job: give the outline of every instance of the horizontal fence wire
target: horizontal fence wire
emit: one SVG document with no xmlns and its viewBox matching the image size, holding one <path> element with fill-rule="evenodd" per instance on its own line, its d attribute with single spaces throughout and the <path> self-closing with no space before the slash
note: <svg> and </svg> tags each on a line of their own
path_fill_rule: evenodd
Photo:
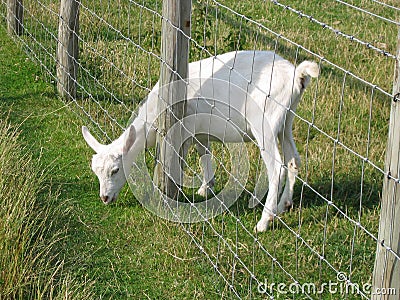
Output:
<svg viewBox="0 0 400 300">
<path fill-rule="evenodd" d="M 342 1 L 335 0 L 351 19 L 355 11 L 369 16 L 371 24 L 378 21 L 386 22 L 388 38 L 379 32 L 370 37 L 356 29 L 358 37 L 351 33 L 351 27 L 341 30 L 337 29 L 310 13 L 302 12 L 302 4 L 296 2 L 290 6 L 282 1 L 265 1 L 260 3 L 207 0 L 193 2 L 192 31 L 189 36 L 161 15 L 162 1 L 102 1 L 81 1 L 80 10 L 78 76 L 76 81 L 78 92 L 77 98 L 65 103 L 93 132 L 100 140 L 110 142 L 120 135 L 129 122 L 136 118 L 139 109 L 158 80 L 160 64 L 165 64 L 160 54 L 161 24 L 164 21 L 190 41 L 190 53 L 191 61 L 209 57 L 229 70 L 230 78 L 240 79 L 295 118 L 294 134 L 302 159 L 302 163 L 295 188 L 294 207 L 282 216 L 270 210 L 274 218 L 267 233 L 256 233 L 252 230 L 261 215 L 265 200 L 258 195 L 253 184 L 264 170 L 259 154 L 263 150 L 269 151 L 252 139 L 245 130 L 233 124 L 233 128 L 250 141 L 246 146 L 250 154 L 250 180 L 243 182 L 236 174 L 226 147 L 212 141 L 213 149 L 205 153 L 211 156 L 215 167 L 216 188 L 209 194 L 224 206 L 224 199 L 220 194 L 228 178 L 233 178 L 240 192 L 237 203 L 225 208 L 225 213 L 210 220 L 194 204 L 198 199 L 193 188 L 177 187 L 185 203 L 193 203 L 193 210 L 204 222 L 193 224 L 179 223 L 182 229 L 204 257 L 204 264 L 209 266 L 221 280 L 216 282 L 214 288 L 222 293 L 221 297 L 242 299 L 279 298 L 278 283 L 285 283 L 299 289 L 312 282 L 319 291 L 327 282 L 334 281 L 357 290 L 355 294 L 344 293 L 339 297 L 369 299 L 370 295 L 361 288 L 362 284 L 370 283 L 376 247 L 380 243 L 394 259 L 400 260 L 399 255 L 384 241 L 379 241 L 377 235 L 379 196 L 384 175 L 400 184 L 399 178 L 394 178 L 384 170 L 383 155 L 387 134 L 387 121 L 393 96 L 390 92 L 394 61 L 397 7 L 378 1 L 370 1 L 393 10 L 391 18 L 372 13 L 369 9 Z M 240 50 L 272 50 L 297 65 L 305 59 L 317 61 L 321 71 L 319 78 L 311 81 L 297 110 L 285 106 L 267 93 L 265 87 L 255 83 L 234 62 Z M 40 64 L 49 81 L 57 82 L 56 67 L 57 25 L 59 21 L 58 1 L 37 1 L 24 4 L 24 35 L 14 36 L 31 57 Z M 190 150 L 188 158 L 182 157 L 185 172 L 193 175 L 192 181 L 201 182 L 203 178 L 195 162 L 198 154 Z M 300 295 L 307 299 L 322 299 L 328 291 L 319 294 L 307 289 Z M 235 50 L 233 62 L 225 63 L 218 54 Z M 176 222 L 181 218 L 167 200 L 164 204 Z M 230 122 L 230 118 L 205 98 L 201 100 Z M 260 202 L 261 210 L 247 208 L 249 198 Z M 152 162 L 158 159 L 155 152 L 145 151 Z M 384 39 L 385 50 L 374 42 Z M 182 120 L 177 121 L 184 130 L 190 131 Z M 193 137 L 194 143 L 203 144 L 202 140 Z M 295 24 L 285 24 L 285 17 Z M 315 40 L 311 43 L 305 36 L 310 36 Z M 152 189 L 161 192 L 153 182 Z M 310 28 L 309 21 L 319 26 Z M 343 55 L 334 56 L 341 48 Z M 138 174 L 143 171 L 134 164 Z M 2 1 L 4 17 L 6 3 Z M 276 284 L 267 287 L 267 282 Z M 160 130 L 153 126 L 155 133 Z"/>
<path fill-rule="evenodd" d="M 400 10 L 400 7 L 396 7 L 392 5 L 390 5 L 381 1 L 375 0 L 370 0 L 372 1 L 386 7 L 396 10 Z"/>
<path fill-rule="evenodd" d="M 354 9 L 370 15 L 376 18 L 378 18 L 385 21 L 386 22 L 391 23 L 395 25 L 400 25 L 400 22 L 395 21 L 384 17 L 377 14 L 371 12 L 362 8 L 356 6 L 341 0 L 334 0 L 337 2 L 350 7 Z"/>
<path fill-rule="evenodd" d="M 319 25 L 324 29 L 328 29 L 340 36 L 342 36 L 350 40 L 361 44 L 367 47 L 368 48 L 378 52 L 388 57 L 395 59 L 397 57 L 396 56 L 384 50 L 374 46 L 373 43 L 368 42 L 361 40 L 355 36 L 351 34 L 347 34 L 321 21 L 310 15 L 308 15 L 287 5 L 282 4 L 280 1 L 275 0 L 271 0 L 275 4 L 280 6 L 285 9 L 297 14 L 301 17 L 307 18 L 309 20 Z M 399 24 L 396 22 L 391 22 L 391 23 L 395 24 Z M 342 0 L 337 2 L 342 3 Z"/>
</svg>

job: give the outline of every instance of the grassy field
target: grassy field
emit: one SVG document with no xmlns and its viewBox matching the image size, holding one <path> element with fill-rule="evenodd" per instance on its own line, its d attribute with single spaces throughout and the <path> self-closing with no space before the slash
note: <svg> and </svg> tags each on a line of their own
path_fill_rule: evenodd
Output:
<svg viewBox="0 0 400 300">
<path fill-rule="evenodd" d="M 73 232 L 72 228 L 80 229 L 74 212 L 75 201 L 68 197 L 58 197 L 62 192 L 60 184 L 52 184 L 55 164 L 48 151 L 49 147 L 44 138 L 43 116 L 36 115 L 44 112 L 51 107 L 50 94 L 55 100 L 52 88 L 39 79 L 41 72 L 21 51 L 15 51 L 15 45 L 7 36 L 3 28 L 0 28 L 0 89 L 1 111 L 0 134 L 0 204 L 0 299 L 66 299 L 92 299 L 91 283 L 75 276 L 76 274 L 69 266 L 78 256 L 66 256 L 62 249 Z M 41 108 L 36 111 L 30 109 L 32 105 Z M 47 144 L 43 148 L 40 144 Z M 55 154 L 58 149 L 53 149 Z"/>
<path fill-rule="evenodd" d="M 80 136 L 81 120 L 55 96 L 53 87 L 41 81 L 41 69 L 31 62 L 23 52 L 15 49 L 15 44 L 7 36 L 3 26 L 0 30 L 1 50 L 0 94 L 2 119 L 8 118 L 22 132 L 19 140 L 22 158 L 32 156 L 39 175 L 44 172 L 37 184 L 31 178 L 24 186 L 44 191 L 35 203 L 30 203 L 29 196 L 21 195 L 21 200 L 29 203 L 25 213 L 35 219 L 35 205 L 41 205 L 53 211 L 48 222 L 55 223 L 55 231 L 62 231 L 53 238 L 60 239 L 51 250 L 56 254 L 56 258 L 48 262 L 53 272 L 62 261 L 61 267 L 67 271 L 56 273 L 60 280 L 67 280 L 65 274 L 70 274 L 73 288 L 86 288 L 85 293 L 71 293 L 66 299 L 159 299 L 166 298 L 177 299 L 204 298 L 213 299 L 216 294 L 215 285 L 218 277 L 202 265 L 202 260 L 195 248 L 188 243 L 188 239 L 178 226 L 162 220 L 144 210 L 126 191 L 117 204 L 106 207 L 98 199 L 98 180 L 92 175 L 88 159 L 92 153 Z M 10 299 L 3 281 L 12 270 L 6 261 L 1 260 L 0 299 Z M 20 299 L 40 299 L 36 293 L 36 286 L 22 286 Z M 26 238 L 38 238 L 50 227 L 44 222 L 39 229 L 39 236 L 33 230 L 28 232 Z M 31 268 L 32 274 L 37 277 L 43 272 L 40 264 Z M 51 288 L 58 289 L 54 293 L 62 298 L 63 286 L 55 283 Z M 2 198 L 2 202 L 14 200 L 11 194 L 9 199 Z M 17 264 L 31 263 L 28 256 L 25 261 Z M 1 168 L 3 172 L 10 171 L 4 168 L 12 162 Z M 7 246 L 2 239 L 1 249 Z M 40 283 L 47 284 L 45 277 Z M 19 193 L 17 185 L 13 192 Z M 6 224 L 0 223 L 2 230 Z M 51 238 L 43 241 L 51 243 Z M 19 276 L 27 276 L 24 272 Z M 45 296 L 41 299 L 50 299 Z M 49 258 L 54 256 L 50 253 Z"/>
<path fill-rule="evenodd" d="M 357 220 L 373 234 L 377 235 L 382 174 L 317 130 L 296 119 L 294 133 L 303 164 L 299 175 L 307 184 L 296 183 L 293 209 L 272 224 L 273 229 L 257 237 L 265 250 L 260 248 L 242 226 L 251 231 L 262 210 L 246 208 L 248 195 L 243 195 L 231 211 L 206 223 L 187 226 L 165 221 L 144 210 L 126 186 L 117 203 L 105 207 L 98 198 L 98 183 L 90 168 L 91 151 L 81 137 L 80 127 L 87 124 L 103 142 L 119 135 L 137 105 L 157 80 L 159 63 L 155 55 L 159 54 L 160 34 L 158 30 L 161 21 L 150 12 L 132 4 L 121 1 L 116 5 L 99 5 L 97 1 L 85 1 L 81 8 L 81 44 L 79 80 L 81 85 L 77 102 L 63 102 L 55 96 L 53 78 L 45 72 L 45 68 L 54 73 L 55 63 L 48 53 L 53 53 L 55 46 L 51 33 L 56 32 L 57 16 L 42 7 L 57 10 L 58 1 L 47 0 L 27 4 L 26 19 L 27 33 L 23 38 L 26 52 L 19 51 L 0 26 L 0 94 L 2 119 L 7 119 L 22 132 L 18 140 L 20 154 L 27 153 L 33 161 L 37 203 L 41 210 L 50 211 L 38 234 L 26 232 L 38 238 L 50 227 L 55 234 L 46 234 L 43 239 L 51 248 L 47 274 L 18 289 L 20 298 L 39 298 L 37 290 L 56 298 L 70 291 L 69 299 L 230 299 L 234 296 L 196 244 L 200 244 L 219 271 L 234 287 L 241 298 L 263 298 L 241 261 L 262 281 L 291 283 L 290 273 L 297 281 L 321 283 L 336 279 L 336 274 L 326 263 L 351 276 L 352 281 L 360 284 L 371 282 L 376 244 L 364 231 L 358 229 L 323 199 L 331 200 L 349 217 Z M 287 41 L 228 11 L 209 2 L 194 1 L 192 36 L 194 40 L 212 54 L 238 49 L 274 49 L 295 64 L 304 59 L 316 60 L 321 66 L 321 75 L 308 89 L 298 110 L 299 115 L 327 134 L 382 168 L 388 125 L 390 98 L 377 90 Z M 390 93 L 394 61 L 363 46 L 343 38 L 267 1 L 222 1 L 229 7 L 259 22 L 319 55 Z M 351 33 L 394 54 L 396 29 L 379 20 L 336 4 L 307 0 L 284 2 L 342 31 Z M 400 17 L 368 1 L 352 2 L 392 19 Z M 3 259 L 0 274 L 0 298 L 7 299 L 5 277 L 11 271 Z M 191 60 L 209 56 L 192 42 Z M 250 146 L 252 171 L 258 169 L 258 151 Z M 222 189 L 226 175 L 219 167 L 217 171 L 217 190 Z M 161 5 L 156 1 L 143 1 L 146 6 L 159 11 Z M 323 293 L 320 299 L 338 299 L 338 295 Z M 214 149 L 215 156 L 224 157 L 223 146 Z M 35 218 L 36 209 L 29 207 L 25 213 Z M 32 264 L 32 274 L 39 274 L 40 265 Z M 297 239 L 289 229 L 300 234 L 303 240 Z M 31 61 L 28 57 L 41 61 L 42 67 Z M 137 42 L 147 53 L 132 44 Z M 324 256 L 321 261 L 314 251 Z M 355 294 L 347 299 L 360 299 Z M 320 197 L 309 186 L 318 191 Z"/>
</svg>

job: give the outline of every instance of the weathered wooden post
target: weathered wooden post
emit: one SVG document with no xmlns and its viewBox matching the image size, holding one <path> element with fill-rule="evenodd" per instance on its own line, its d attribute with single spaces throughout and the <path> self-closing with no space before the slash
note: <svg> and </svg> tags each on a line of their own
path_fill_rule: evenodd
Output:
<svg viewBox="0 0 400 300">
<path fill-rule="evenodd" d="M 371 299 L 386 299 L 384 300 L 400 299 L 400 260 L 387 250 L 385 246 L 389 247 L 400 257 L 400 184 L 394 180 L 386 176 L 384 180 L 382 196 L 382 200 L 379 229 L 378 238 L 381 242 L 377 247 L 373 279 L 373 283 Z M 400 179 L 400 26 L 398 30 L 397 54 L 394 80 L 393 93 L 394 97 L 392 103 L 391 109 L 389 131 L 385 165 L 385 171 L 389 173 L 392 178 Z M 381 291 L 386 293 L 373 295 L 377 291 Z"/>
<path fill-rule="evenodd" d="M 65 99 L 76 99 L 76 86 L 77 64 L 79 50 L 78 39 L 79 17 L 79 7 L 80 3 L 79 0 L 61 0 L 58 33 L 57 58 L 57 90 L 60 96 Z"/>
<path fill-rule="evenodd" d="M 23 1 L 21 0 L 7 0 L 7 24 L 8 32 L 9 34 L 13 34 L 22 35 L 23 33 Z"/>
<path fill-rule="evenodd" d="M 176 174 L 177 171 L 181 173 L 181 169 L 171 164 L 178 162 L 174 158 L 179 150 L 171 146 L 176 138 L 180 138 L 173 135 L 167 137 L 166 132 L 184 115 L 186 94 L 186 85 L 184 81 L 187 77 L 188 67 L 189 39 L 183 35 L 190 35 L 191 0 L 164 0 L 162 11 L 163 16 L 162 23 L 162 39 L 161 54 L 162 60 L 160 74 L 160 85 L 158 109 L 160 115 L 158 123 L 160 131 L 157 137 L 157 147 L 158 151 L 157 166 L 155 172 L 155 182 L 163 193 L 171 198 L 176 198 L 178 194 L 178 182 L 177 178 L 181 178 L 182 174 Z"/>
</svg>

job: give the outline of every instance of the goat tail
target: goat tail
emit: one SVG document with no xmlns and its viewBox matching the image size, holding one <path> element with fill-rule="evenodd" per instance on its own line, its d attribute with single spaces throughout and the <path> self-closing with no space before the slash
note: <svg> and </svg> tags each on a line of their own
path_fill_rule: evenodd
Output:
<svg viewBox="0 0 400 300">
<path fill-rule="evenodd" d="M 298 65 L 296 69 L 296 77 L 300 79 L 303 79 L 309 76 L 314 78 L 319 76 L 319 67 L 317 63 L 308 61 L 304 61 Z"/>
<path fill-rule="evenodd" d="M 300 89 L 303 90 L 307 87 L 310 81 L 310 77 L 314 77 L 312 78 L 318 77 L 319 73 L 319 67 L 317 63 L 308 61 L 304 61 L 298 65 L 295 71 L 295 76 L 296 80 L 300 85 Z"/>
</svg>

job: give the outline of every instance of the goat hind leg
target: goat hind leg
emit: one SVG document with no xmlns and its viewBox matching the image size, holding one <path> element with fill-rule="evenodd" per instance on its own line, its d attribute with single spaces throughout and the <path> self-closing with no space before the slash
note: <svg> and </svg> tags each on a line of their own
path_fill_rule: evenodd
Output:
<svg viewBox="0 0 400 300">
<path fill-rule="evenodd" d="M 281 158 L 279 152 L 278 147 L 276 143 L 272 143 L 269 148 L 269 153 L 262 149 L 261 153 L 262 157 L 267 168 L 268 175 L 269 187 L 267 198 L 265 202 L 264 207 L 261 218 L 255 227 L 255 232 L 264 232 L 268 227 L 269 222 L 272 221 L 277 212 L 279 214 L 278 207 L 278 198 L 280 193 L 282 182 L 281 182 L 284 175 L 281 168 L 282 166 Z"/>
<path fill-rule="evenodd" d="M 295 158 L 293 158 L 286 164 L 288 169 L 286 178 L 286 182 L 285 187 L 280 199 L 278 206 L 278 214 L 279 214 L 285 211 L 290 208 L 293 204 L 293 199 L 292 201 L 294 190 L 294 186 L 296 178 L 298 174 L 298 168 L 296 164 Z"/>
<path fill-rule="evenodd" d="M 296 178 L 298 174 L 298 169 L 300 166 L 300 157 L 297 150 L 292 134 L 291 127 L 287 127 L 284 134 L 280 134 L 279 137 L 281 144 L 284 156 L 285 165 L 287 166 L 287 175 L 285 187 L 278 205 L 278 213 L 281 213 L 285 211 L 293 205 L 293 200 L 294 186 Z"/>
</svg>

